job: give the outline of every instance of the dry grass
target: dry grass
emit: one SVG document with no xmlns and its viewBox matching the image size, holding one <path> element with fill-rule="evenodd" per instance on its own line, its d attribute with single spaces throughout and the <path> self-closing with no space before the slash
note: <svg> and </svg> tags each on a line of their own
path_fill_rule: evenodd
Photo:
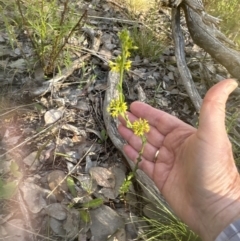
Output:
<svg viewBox="0 0 240 241">
<path fill-rule="evenodd" d="M 154 6 L 155 2 L 155 0 L 117 0 L 118 3 L 125 6 L 128 10 L 130 13 L 137 14 L 142 13 L 146 13 Z"/>
<path fill-rule="evenodd" d="M 224 0 L 212 0 L 206 1 L 207 0 L 204 1 L 207 12 L 208 12 L 213 15 L 219 17 L 222 21 L 220 25 L 221 30 L 230 38 L 240 47 L 240 31 L 239 27 L 240 17 L 240 0 L 230 0 L 232 1 Z"/>
<path fill-rule="evenodd" d="M 164 42 L 166 38 L 164 33 L 159 34 L 157 28 L 159 24 L 158 21 L 158 10 L 159 5 L 158 1 L 154 0 L 116 0 L 120 5 L 127 9 L 129 17 L 137 21 L 141 22 L 141 25 L 134 25 L 130 32 L 135 44 L 139 48 L 134 52 L 139 55 L 143 58 L 146 58 L 152 61 L 158 60 L 158 59 L 161 54 L 164 47 Z"/>
</svg>

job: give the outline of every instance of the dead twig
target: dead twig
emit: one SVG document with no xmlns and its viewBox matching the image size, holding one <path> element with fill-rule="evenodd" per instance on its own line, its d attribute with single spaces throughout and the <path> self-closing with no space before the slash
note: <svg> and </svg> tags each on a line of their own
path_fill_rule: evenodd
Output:
<svg viewBox="0 0 240 241">
<path fill-rule="evenodd" d="M 172 27 L 173 37 L 175 44 L 175 53 L 178 69 L 184 86 L 190 98 L 194 105 L 197 112 L 199 112 L 202 103 L 202 99 L 197 90 L 193 81 L 191 73 L 188 67 L 185 59 L 184 42 L 183 35 L 181 30 L 180 21 L 180 7 L 179 7 L 172 9 Z"/>
</svg>

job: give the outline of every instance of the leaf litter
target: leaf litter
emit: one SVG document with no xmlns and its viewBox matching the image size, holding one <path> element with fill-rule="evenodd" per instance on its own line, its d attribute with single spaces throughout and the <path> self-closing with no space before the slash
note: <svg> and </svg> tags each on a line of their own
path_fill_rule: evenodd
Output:
<svg viewBox="0 0 240 241">
<path fill-rule="evenodd" d="M 10 47 L 8 35 L 5 30 L 0 30 L 0 84 L 2 89 L 1 96 L 1 123 L 0 138 L 1 173 L 0 182 L 4 177 L 4 182 L 18 188 L 17 193 L 9 192 L 7 198 L 0 199 L 0 208 L 5 210 L 0 215 L 0 237 L 6 240 L 99 240 L 132 240 L 140 235 L 138 225 L 130 228 L 126 220 L 130 220 L 131 213 L 138 215 L 137 207 L 138 199 L 134 195 L 136 186 L 132 186 L 132 194 L 128 194 L 129 202 L 125 202 L 119 194 L 119 190 L 129 170 L 120 152 L 116 150 L 106 132 L 102 115 L 104 94 L 107 87 L 108 66 L 107 62 L 119 54 L 120 48 L 117 33 L 126 25 L 133 34 L 133 26 L 137 24 L 139 30 L 143 27 L 139 21 L 133 21 L 126 18 L 126 12 L 117 4 L 107 1 L 91 0 L 93 1 L 74 1 L 75 7 L 89 10 L 88 25 L 84 30 L 82 36 L 72 36 L 68 44 L 83 45 L 72 54 L 73 59 L 80 58 L 81 65 L 77 62 L 70 71 L 66 71 L 50 80 L 44 81 L 43 69 L 38 66 L 33 67 L 33 72 L 28 72 L 29 64 L 21 53 L 31 57 L 33 50 L 26 38 L 18 40 L 17 46 L 14 50 Z M 179 118 L 193 125 L 197 124 L 197 114 L 181 82 L 175 59 L 173 42 L 171 38 L 170 21 L 170 11 L 159 12 L 156 33 L 164 32 L 168 37 L 162 48 L 162 53 L 154 60 L 142 56 L 140 52 L 136 52 L 132 64 L 132 69 L 126 77 L 124 88 L 127 101 L 142 100 Z M 183 22 L 186 45 L 186 54 L 188 65 L 196 81 L 197 88 L 201 95 L 205 94 L 207 87 L 228 76 L 226 70 L 218 65 L 208 56 L 201 65 L 197 60 L 206 56 L 204 52 L 193 43 Z M 212 82 L 206 83 L 201 73 L 203 69 L 212 75 Z M 29 216 L 31 224 L 31 236 L 28 230 Z M 147 22 L 147 15 L 142 14 L 142 18 Z M 20 203 L 18 198 L 19 194 L 24 202 Z M 24 46 L 23 51 L 19 47 Z"/>
</svg>

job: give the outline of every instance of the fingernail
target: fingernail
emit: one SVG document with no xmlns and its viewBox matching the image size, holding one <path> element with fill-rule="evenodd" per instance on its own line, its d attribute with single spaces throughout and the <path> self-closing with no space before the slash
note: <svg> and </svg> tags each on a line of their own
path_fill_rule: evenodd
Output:
<svg viewBox="0 0 240 241">
<path fill-rule="evenodd" d="M 238 83 L 237 79 L 230 79 L 232 80 L 227 87 L 227 89 L 231 92 L 235 89 L 237 88 L 238 84 Z"/>
</svg>

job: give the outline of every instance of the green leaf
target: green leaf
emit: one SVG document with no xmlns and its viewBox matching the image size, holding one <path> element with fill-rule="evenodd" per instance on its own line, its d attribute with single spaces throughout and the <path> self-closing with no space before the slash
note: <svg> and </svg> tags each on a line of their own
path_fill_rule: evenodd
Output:
<svg viewBox="0 0 240 241">
<path fill-rule="evenodd" d="M 4 184 L 3 180 L 0 178 L 0 194 L 2 189 L 2 188 Z"/>
<path fill-rule="evenodd" d="M 89 223 L 90 221 L 90 216 L 88 210 L 80 210 L 80 217 L 85 223 Z"/>
<path fill-rule="evenodd" d="M 99 198 L 95 198 L 97 199 L 94 199 L 83 204 L 83 208 L 96 208 L 101 206 L 102 204 L 103 206 L 103 199 Z"/>
<path fill-rule="evenodd" d="M 75 184 L 73 178 L 69 176 L 68 178 L 67 176 L 67 185 L 73 197 L 76 197 L 77 196 L 77 192 L 75 188 Z"/>
<path fill-rule="evenodd" d="M 121 195 L 125 195 L 129 190 L 132 183 L 132 180 L 134 176 L 134 173 L 132 172 L 130 172 L 123 182 L 121 186 L 120 187 L 120 193 Z"/>
<path fill-rule="evenodd" d="M 40 104 L 36 103 L 35 102 L 34 107 L 37 111 L 38 112 L 42 113 L 40 112 L 45 108 Z"/>
<path fill-rule="evenodd" d="M 102 129 L 100 133 L 102 140 L 102 141 L 106 141 L 108 137 L 107 133 L 105 129 Z"/>
<path fill-rule="evenodd" d="M 19 178 L 23 175 L 22 174 L 19 170 L 19 167 L 17 163 L 13 161 L 12 161 L 10 165 L 10 171 L 13 176 L 17 178 Z"/>
<path fill-rule="evenodd" d="M 0 185 L 0 200 L 1 198 L 4 199 L 9 199 L 13 196 L 15 192 L 17 187 L 17 183 L 14 181 L 5 183 L 0 179 L 1 180 Z"/>
</svg>

